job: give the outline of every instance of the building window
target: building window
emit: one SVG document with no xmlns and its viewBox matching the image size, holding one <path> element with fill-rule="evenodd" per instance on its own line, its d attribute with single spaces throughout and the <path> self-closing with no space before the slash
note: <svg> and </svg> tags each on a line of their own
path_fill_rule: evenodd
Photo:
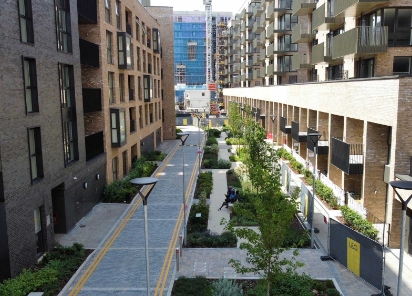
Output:
<svg viewBox="0 0 412 296">
<path fill-rule="evenodd" d="M 388 26 L 388 46 L 408 46 L 412 45 L 412 9 L 408 8 L 388 8 L 383 10 L 383 26 Z M 379 27 L 381 22 L 380 14 L 377 12 L 372 15 L 377 15 L 374 19 L 370 20 L 371 26 L 374 25 L 373 21 L 375 21 Z"/>
<path fill-rule="evenodd" d="M 137 108 L 133 107 L 129 109 L 130 126 L 130 133 L 132 133 L 136 131 L 136 109 Z"/>
<path fill-rule="evenodd" d="M 153 52 L 156 53 L 160 53 L 160 33 L 158 29 L 153 29 L 152 33 L 153 35 Z"/>
<path fill-rule="evenodd" d="M 56 15 L 57 42 L 58 50 L 63 52 L 70 53 L 72 52 L 71 36 L 70 23 L 70 0 L 55 0 L 56 6 L 55 5 Z"/>
<path fill-rule="evenodd" d="M 111 23 L 110 10 L 110 0 L 105 0 L 105 19 L 107 23 Z"/>
<path fill-rule="evenodd" d="M 20 36 L 21 42 L 26 43 L 34 44 L 34 33 L 33 28 L 32 11 L 32 7 L 31 0 L 19 0 L 19 9 L 20 31 Z"/>
<path fill-rule="evenodd" d="M 113 72 L 109 72 L 108 75 L 108 79 L 109 97 L 109 103 L 113 103 L 115 102 L 115 98 L 114 81 L 114 74 Z"/>
<path fill-rule="evenodd" d="M 120 102 L 124 102 L 125 101 L 124 96 L 124 74 L 119 74 L 119 90 Z"/>
<path fill-rule="evenodd" d="M 153 83 L 151 75 L 145 75 L 143 76 L 144 92 L 144 101 L 146 102 L 150 102 L 153 96 Z"/>
<path fill-rule="evenodd" d="M 41 140 L 40 127 L 36 127 L 32 128 L 29 128 L 28 131 L 29 152 L 30 164 L 31 176 L 31 180 L 34 181 L 38 179 L 43 178 L 43 168 L 42 157 Z"/>
<path fill-rule="evenodd" d="M 143 127 L 143 107 L 141 106 L 139 106 L 139 128 L 142 129 Z"/>
<path fill-rule="evenodd" d="M 112 147 L 120 147 L 126 144 L 126 122 L 125 109 L 112 108 L 111 110 L 110 108 L 111 136 L 111 141 Z"/>
<path fill-rule="evenodd" d="M 186 66 L 184 65 L 178 64 L 180 65 L 176 65 L 176 71 L 175 75 L 176 79 L 175 83 L 186 83 Z"/>
<path fill-rule="evenodd" d="M 121 9 L 120 6 L 120 2 L 118 1 L 116 1 L 116 8 L 115 6 L 116 12 L 116 21 L 117 29 L 120 30 L 121 30 L 121 18 L 120 13 Z"/>
<path fill-rule="evenodd" d="M 196 60 L 197 48 L 197 42 L 195 41 L 190 41 L 187 43 L 188 49 L 188 59 L 192 61 Z"/>
<path fill-rule="evenodd" d="M 36 244 L 37 256 L 41 256 L 44 252 L 44 243 L 42 227 L 42 223 L 41 214 L 43 206 L 34 210 L 34 223 L 35 228 Z"/>
<path fill-rule="evenodd" d="M 411 57 L 407 56 L 397 56 L 399 57 L 394 57 L 393 68 L 393 74 L 396 75 L 411 75 Z"/>
<path fill-rule="evenodd" d="M 75 131 L 73 125 L 73 121 L 66 121 L 68 122 L 64 122 L 64 136 L 63 147 L 64 145 L 65 162 L 66 164 L 73 161 L 77 159 L 76 150 L 77 143 L 77 139 L 75 135 Z"/>
<path fill-rule="evenodd" d="M 357 77 L 360 78 L 374 77 L 374 60 L 373 58 L 371 59 L 367 59 L 358 61 L 357 64 L 357 70 L 358 72 Z"/>
<path fill-rule="evenodd" d="M 127 150 L 122 152 L 122 159 L 123 173 L 123 177 L 126 177 L 128 173 L 128 167 L 127 154 Z"/>
<path fill-rule="evenodd" d="M 118 63 L 119 69 L 133 69 L 132 56 L 132 48 L 131 39 L 129 35 L 123 32 L 124 33 L 118 33 Z"/>
<path fill-rule="evenodd" d="M 60 81 L 61 103 L 61 107 L 64 108 L 69 108 L 74 107 L 74 86 L 73 79 L 74 81 L 73 72 L 73 67 L 71 66 L 66 65 L 62 64 L 59 64 L 59 75 Z"/>
<path fill-rule="evenodd" d="M 136 53 L 137 69 L 139 71 L 141 71 L 141 66 L 140 53 L 140 49 L 138 46 L 136 49 Z"/>
<path fill-rule="evenodd" d="M 138 80 L 138 100 L 142 100 L 142 85 L 141 78 L 139 75 Z"/>
<path fill-rule="evenodd" d="M 140 41 L 140 22 L 138 17 L 136 17 L 136 40 L 139 41 Z"/>
<path fill-rule="evenodd" d="M 28 58 L 23 58 L 24 83 L 25 88 L 25 92 L 26 112 L 29 113 L 39 112 L 38 98 L 37 83 L 36 64 L 34 59 Z"/>
<path fill-rule="evenodd" d="M 107 54 L 107 63 L 111 64 L 113 63 L 112 48 L 112 33 L 108 31 L 106 32 L 106 36 Z"/>
<path fill-rule="evenodd" d="M 112 159 L 112 173 L 113 181 L 119 180 L 118 179 L 118 157 L 116 157 Z"/>
<path fill-rule="evenodd" d="M 133 101 L 135 100 L 134 93 L 134 85 L 135 81 L 134 80 L 134 76 L 132 75 L 128 75 L 128 83 L 129 97 L 129 101 Z"/>
</svg>

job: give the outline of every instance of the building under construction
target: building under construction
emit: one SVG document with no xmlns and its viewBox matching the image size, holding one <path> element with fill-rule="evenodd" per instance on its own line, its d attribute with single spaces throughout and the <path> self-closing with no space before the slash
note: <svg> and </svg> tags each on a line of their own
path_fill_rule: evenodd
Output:
<svg viewBox="0 0 412 296">
<path fill-rule="evenodd" d="M 207 72 L 206 63 L 206 15 L 205 11 L 175 11 L 173 20 L 174 24 L 174 33 L 175 85 L 175 97 L 176 103 L 184 101 L 184 92 L 186 88 L 206 89 L 208 81 L 206 76 Z M 216 83 L 218 80 L 216 69 L 217 69 L 218 55 L 217 57 L 218 49 L 217 30 L 222 24 L 226 25 L 232 14 L 231 12 L 212 12 L 212 27 L 210 39 L 212 44 L 212 65 L 210 69 L 213 81 Z M 216 100 L 216 93 L 212 92 L 212 100 Z"/>
</svg>

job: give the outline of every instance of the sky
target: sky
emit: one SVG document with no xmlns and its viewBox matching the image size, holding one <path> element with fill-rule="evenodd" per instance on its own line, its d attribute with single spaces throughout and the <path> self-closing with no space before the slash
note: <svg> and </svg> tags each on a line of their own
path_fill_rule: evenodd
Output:
<svg viewBox="0 0 412 296">
<path fill-rule="evenodd" d="M 175 11 L 190 11 L 197 10 L 204 11 L 203 0 L 151 0 L 151 6 L 166 6 L 173 7 Z M 212 0 L 212 11 L 219 12 L 217 11 L 224 12 L 234 12 L 238 13 L 243 4 L 249 0 Z"/>
</svg>

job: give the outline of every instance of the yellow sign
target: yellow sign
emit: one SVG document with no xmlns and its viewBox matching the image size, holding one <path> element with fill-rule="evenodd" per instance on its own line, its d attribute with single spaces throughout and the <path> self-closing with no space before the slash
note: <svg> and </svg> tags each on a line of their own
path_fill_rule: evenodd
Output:
<svg viewBox="0 0 412 296">
<path fill-rule="evenodd" d="M 307 194 L 305 194 L 305 207 L 304 212 L 305 210 L 305 216 L 308 217 L 309 200 L 309 199 Z"/>
<path fill-rule="evenodd" d="M 187 120 L 185 117 L 183 120 L 183 125 L 186 126 L 187 124 Z"/>
<path fill-rule="evenodd" d="M 212 128 L 212 120 L 209 120 L 209 127 Z"/>
<path fill-rule="evenodd" d="M 360 244 L 354 240 L 347 238 L 347 265 L 348 269 L 352 271 L 356 275 L 360 276 Z"/>
<path fill-rule="evenodd" d="M 226 119 L 225 118 L 224 123 L 227 127 L 229 125 L 229 121 L 230 120 Z"/>
</svg>

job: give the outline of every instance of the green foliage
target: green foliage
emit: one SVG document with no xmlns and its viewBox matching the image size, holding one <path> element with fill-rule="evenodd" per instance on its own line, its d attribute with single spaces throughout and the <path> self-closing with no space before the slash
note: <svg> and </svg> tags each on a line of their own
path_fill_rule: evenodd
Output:
<svg viewBox="0 0 412 296">
<path fill-rule="evenodd" d="M 194 197 L 198 198 L 201 193 L 205 192 L 207 198 L 209 198 L 213 188 L 213 177 L 212 172 L 203 172 L 198 175 Z"/>
<path fill-rule="evenodd" d="M 175 281 L 172 293 L 175 296 L 213 296 L 213 291 L 212 287 L 209 282 L 205 277 L 199 276 L 193 278 L 189 278 L 182 276 Z"/>
<path fill-rule="evenodd" d="M 359 214 L 355 211 L 351 209 L 347 206 L 343 206 L 339 209 L 341 209 L 342 215 L 345 220 L 349 225 L 350 227 L 364 235 L 374 240 L 376 240 L 379 232 L 376 228 L 374 228 L 373 224 L 365 219 Z"/>
<path fill-rule="evenodd" d="M 221 235 L 210 232 L 208 229 L 207 231 L 190 233 L 188 236 L 188 247 L 193 248 L 217 248 L 236 247 L 237 241 L 236 237 L 233 233 L 225 231 Z"/>
<path fill-rule="evenodd" d="M 187 229 L 188 233 L 195 232 L 202 232 L 206 230 L 207 228 L 208 219 L 209 215 L 209 205 L 205 204 L 199 202 L 198 204 L 192 204 L 188 219 Z M 202 214 L 201 215 L 200 217 L 196 217 L 197 212 L 198 213 Z"/>
<path fill-rule="evenodd" d="M 210 129 L 209 130 L 209 135 L 215 138 L 220 138 L 221 134 L 221 131 L 217 129 L 212 128 Z"/>
<path fill-rule="evenodd" d="M 181 138 L 178 134 L 177 136 L 177 133 L 182 133 L 182 130 L 180 128 L 176 128 L 176 139 L 180 139 Z"/>
<path fill-rule="evenodd" d="M 243 145 L 245 144 L 245 140 L 242 138 L 235 138 L 229 137 L 225 139 L 227 145 Z"/>
<path fill-rule="evenodd" d="M 232 280 L 222 278 L 222 279 L 219 280 L 212 283 L 213 291 L 213 296 L 239 296 L 243 295 L 243 292 L 242 287 Z"/>
<path fill-rule="evenodd" d="M 218 142 L 215 137 L 211 136 L 209 136 L 206 142 L 206 146 L 212 146 L 214 144 L 218 145 Z"/>
<path fill-rule="evenodd" d="M 157 168 L 157 164 L 153 162 L 147 161 L 145 157 L 141 157 L 135 161 L 131 170 L 129 174 L 123 179 L 114 181 L 110 184 L 106 184 L 103 192 L 104 196 L 104 202 L 113 203 L 121 203 L 126 202 L 129 197 L 133 197 L 137 192 L 137 188 L 130 183 L 130 180 L 135 178 L 142 177 L 146 177 L 151 176 L 156 169 Z"/>
<path fill-rule="evenodd" d="M 214 144 L 210 146 L 206 146 L 204 149 L 204 153 L 207 154 L 213 154 L 217 156 L 219 152 L 219 148 L 217 144 Z"/>
<path fill-rule="evenodd" d="M 239 156 L 235 155 L 230 155 L 229 158 L 230 161 L 233 162 L 239 162 L 240 160 Z"/>
<path fill-rule="evenodd" d="M 158 150 L 155 150 L 150 152 L 146 154 L 145 153 L 145 157 L 147 161 L 162 161 L 166 158 L 167 154 L 162 152 Z"/>
<path fill-rule="evenodd" d="M 220 169 L 230 169 L 231 167 L 231 162 L 229 160 L 223 159 L 219 159 L 217 163 L 217 168 Z"/>
<path fill-rule="evenodd" d="M 236 188 L 241 188 L 241 182 L 238 175 L 236 174 L 234 169 L 230 169 L 226 172 L 227 184 L 228 186 L 232 186 Z"/>
<path fill-rule="evenodd" d="M 316 180 L 316 189 L 315 187 L 316 195 L 318 195 L 319 196 L 329 204 L 333 209 L 337 209 L 339 208 L 337 198 L 334 196 L 333 191 L 332 189 L 323 184 L 320 180 Z M 312 177 L 311 180 L 313 180 Z"/>
<path fill-rule="evenodd" d="M 76 243 L 69 247 L 58 246 L 50 252 L 46 254 L 40 264 L 36 267 L 29 270 L 25 268 L 21 274 L 14 278 L 6 280 L 0 285 L 0 295 L 26 296 L 28 293 L 36 291 L 41 291 L 45 293 L 45 295 L 54 295 L 59 291 L 61 282 L 66 282 L 82 263 L 84 260 L 84 249 L 82 245 Z"/>
<path fill-rule="evenodd" d="M 217 167 L 217 161 L 214 159 L 204 159 L 202 163 L 202 168 L 208 169 L 212 169 Z"/>
<path fill-rule="evenodd" d="M 313 280 L 309 276 L 304 274 L 302 275 L 295 273 L 290 273 L 280 273 L 276 275 L 273 282 L 271 286 L 271 291 L 270 295 L 288 296 L 292 295 L 307 296 L 313 296 L 312 285 L 313 287 Z"/>
</svg>

